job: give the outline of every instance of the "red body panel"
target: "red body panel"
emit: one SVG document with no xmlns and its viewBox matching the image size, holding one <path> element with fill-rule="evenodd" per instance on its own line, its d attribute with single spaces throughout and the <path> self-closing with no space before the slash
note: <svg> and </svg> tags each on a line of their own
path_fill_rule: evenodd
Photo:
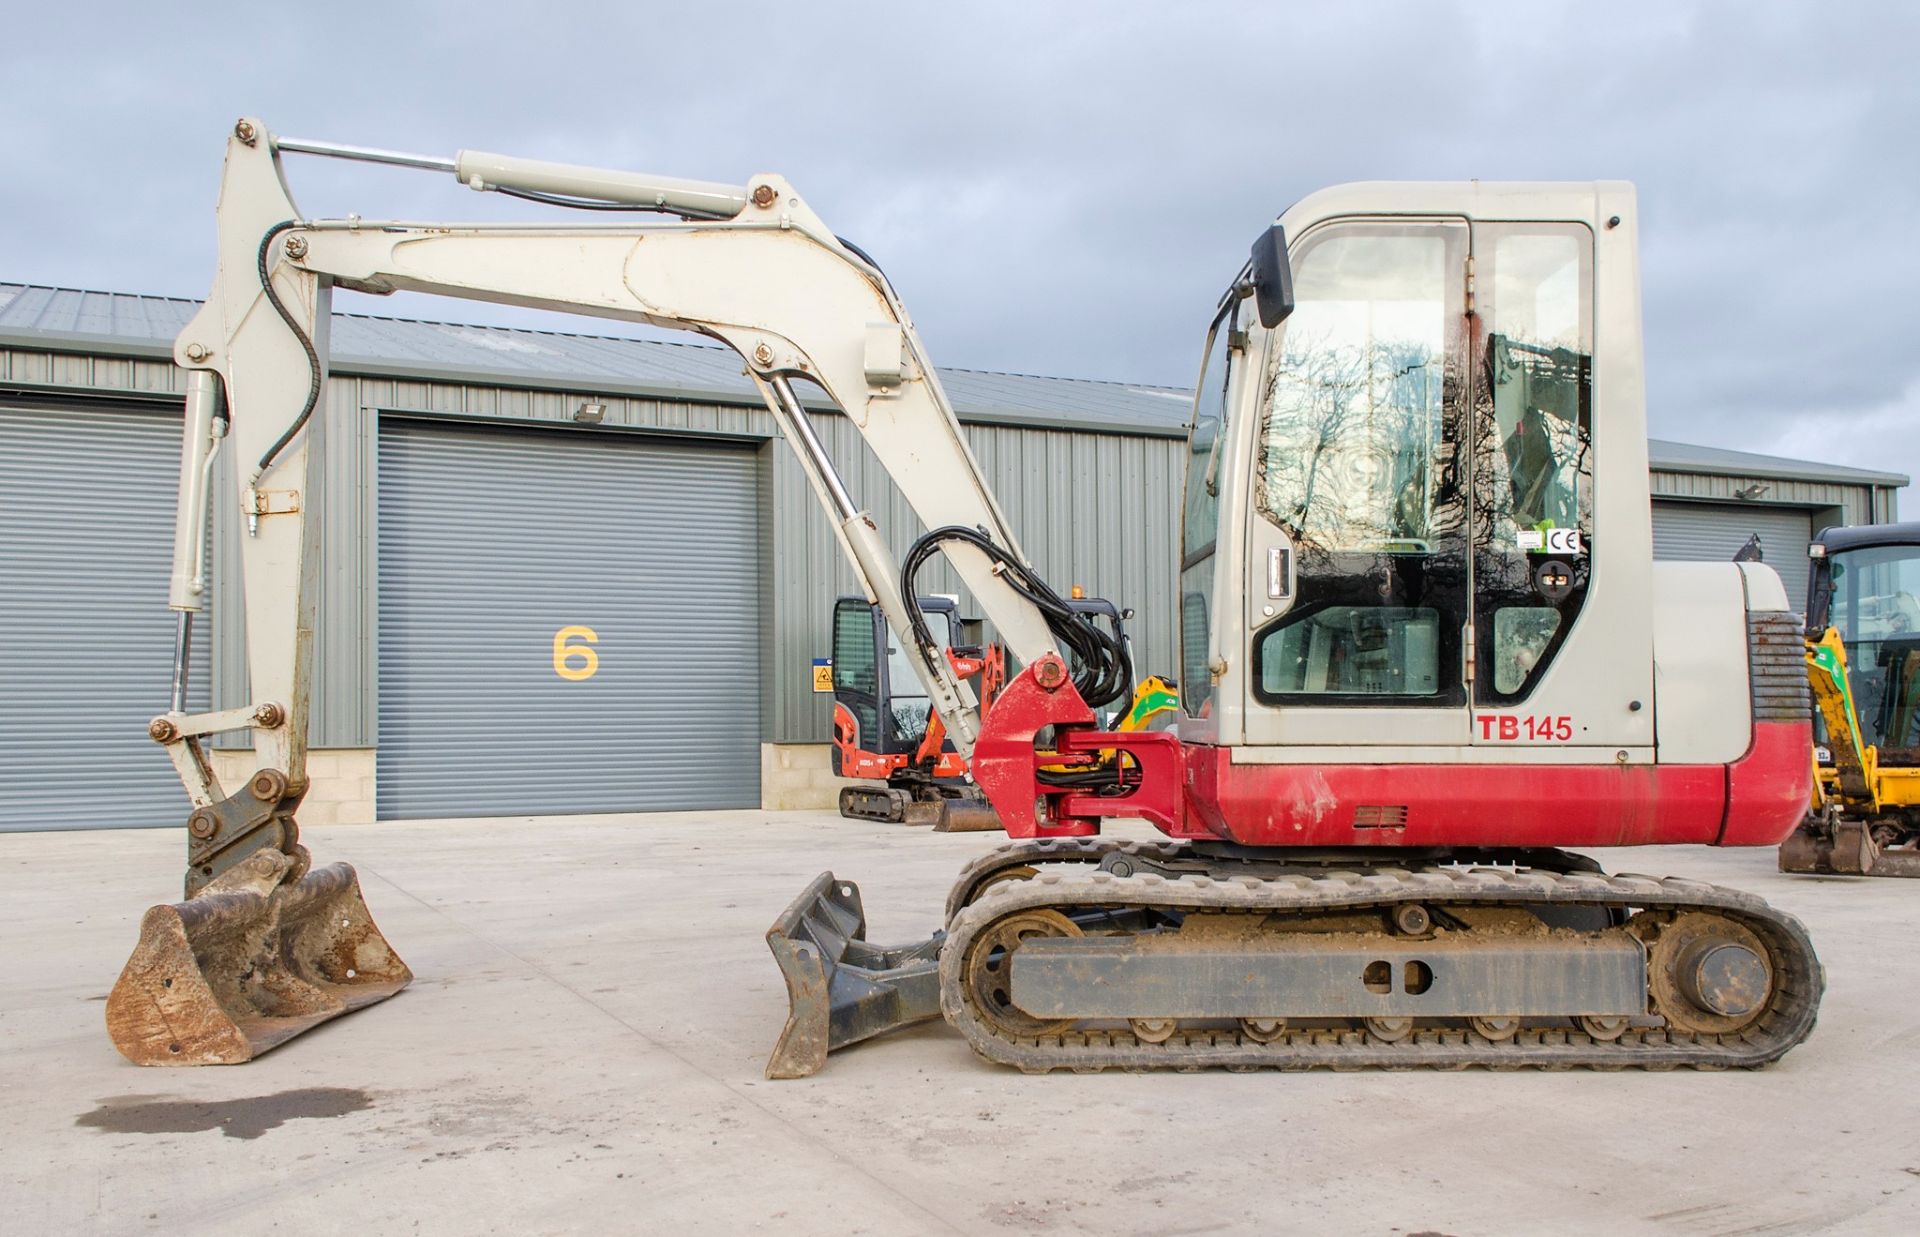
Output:
<svg viewBox="0 0 1920 1237">
<path fill-rule="evenodd" d="M 833 771 L 837 776 L 885 781 L 894 772 L 915 764 L 915 755 L 901 753 L 888 755 L 871 752 L 861 745 L 857 722 L 845 706 L 836 702 L 834 706 L 833 737 Z M 940 778 L 961 778 L 967 774 L 967 765 L 963 757 L 951 751 L 941 753 L 932 770 L 933 776 Z"/>
<path fill-rule="evenodd" d="M 1035 663 L 1009 684 L 986 723 L 974 757 L 974 774 L 1013 837 L 1085 835 L 1098 832 L 1101 816 L 1141 816 L 1172 836 L 1221 839 L 1252 846 L 1295 847 L 1580 847 L 1657 844 L 1775 845 L 1799 823 L 1811 795 L 1811 722 L 1759 722 L 1749 752 L 1730 765 L 1393 765 L 1233 764 L 1229 748 L 1182 744 L 1170 733 L 1120 734 L 1093 731 L 1093 716 L 1068 682 L 1047 690 L 1035 678 Z M 1132 787 L 1124 796 L 1053 790 L 1038 775 L 1038 765 L 1115 748 L 1132 756 Z M 1053 751 L 1036 752 L 1035 734 L 1054 726 Z"/>
<path fill-rule="evenodd" d="M 1812 749 L 1812 724 L 1808 722 L 1756 722 L 1753 743 L 1745 758 L 1728 767 L 1729 799 L 1724 827 L 1715 844 L 1734 846 L 1773 846 L 1782 843 L 1809 811 L 1813 790 Z"/>
</svg>

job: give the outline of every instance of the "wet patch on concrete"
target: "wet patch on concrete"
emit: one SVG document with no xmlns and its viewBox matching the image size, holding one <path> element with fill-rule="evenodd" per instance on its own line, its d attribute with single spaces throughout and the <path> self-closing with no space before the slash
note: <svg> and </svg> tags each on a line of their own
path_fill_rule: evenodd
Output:
<svg viewBox="0 0 1920 1237">
<path fill-rule="evenodd" d="M 217 1129 L 229 1138 L 254 1139 L 290 1120 L 333 1118 L 372 1108 L 372 1095 L 356 1088 L 308 1088 L 224 1101 L 196 1101 L 167 1096 L 132 1095 L 106 1099 L 92 1111 L 75 1119 L 75 1125 L 121 1134 L 194 1133 Z"/>
</svg>

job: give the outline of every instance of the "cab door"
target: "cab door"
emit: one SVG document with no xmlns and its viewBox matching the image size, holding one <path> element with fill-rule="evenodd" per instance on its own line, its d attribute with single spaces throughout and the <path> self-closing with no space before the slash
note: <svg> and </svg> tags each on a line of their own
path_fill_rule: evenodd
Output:
<svg viewBox="0 0 1920 1237">
<path fill-rule="evenodd" d="M 1533 751 L 1620 743 L 1634 736 L 1599 724 L 1588 690 L 1554 671 L 1558 663 L 1574 664 L 1572 637 L 1588 599 L 1595 543 L 1592 411 L 1593 233 L 1579 223 L 1490 222 L 1474 224 L 1476 311 L 1470 320 L 1470 404 L 1475 662 L 1473 743 Z M 1621 665 L 1606 672 L 1617 687 L 1639 668 Z M 1605 668 L 1612 659 L 1590 653 L 1586 660 Z"/>
<path fill-rule="evenodd" d="M 1246 539 L 1246 741 L 1312 758 L 1310 748 L 1458 747 L 1470 742 L 1471 507 L 1467 286 L 1472 233 L 1465 218 L 1342 219 L 1314 227 L 1291 246 L 1295 309 L 1268 339 L 1254 397 Z"/>
</svg>

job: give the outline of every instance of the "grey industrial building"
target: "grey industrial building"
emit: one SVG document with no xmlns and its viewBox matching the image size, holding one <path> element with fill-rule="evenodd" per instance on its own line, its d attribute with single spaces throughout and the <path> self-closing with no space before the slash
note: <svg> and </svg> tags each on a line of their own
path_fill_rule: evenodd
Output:
<svg viewBox="0 0 1920 1237">
<path fill-rule="evenodd" d="M 337 314 L 322 418 L 326 467 L 316 515 L 324 524 L 310 820 L 791 806 L 825 801 L 829 699 L 812 691 L 811 659 L 826 655 L 830 600 L 853 586 L 814 495 L 730 352 L 696 345 Z M 173 625 L 165 604 L 184 376 L 170 362 L 172 339 L 198 306 L 188 300 L 0 284 L 0 830 L 179 824 L 186 801 L 144 722 L 166 705 Z M 1130 607 L 1141 668 L 1170 669 L 1174 656 L 1173 574 L 1187 394 L 1177 389 L 954 370 L 942 377 L 996 493 L 1044 576 Z M 1806 542 L 1823 525 L 1891 520 L 1905 476 L 1656 441 L 1651 444 L 1656 554 L 1724 560 L 1756 533 L 1795 597 L 1804 593 Z M 242 615 L 228 585 L 239 530 L 228 458 L 215 509 L 212 613 L 196 666 L 196 705 L 243 702 Z M 844 418 L 822 411 L 814 420 L 857 500 L 872 507 L 901 553 L 920 528 Z M 591 676 L 557 675 L 555 643 L 569 627 L 590 630 Z M 925 583 L 948 592 L 953 582 L 935 568 Z"/>
</svg>

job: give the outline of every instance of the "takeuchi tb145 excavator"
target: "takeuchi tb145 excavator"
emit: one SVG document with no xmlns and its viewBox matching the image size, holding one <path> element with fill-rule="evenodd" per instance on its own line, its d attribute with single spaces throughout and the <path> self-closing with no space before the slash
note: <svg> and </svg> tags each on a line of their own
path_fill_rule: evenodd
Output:
<svg viewBox="0 0 1920 1237">
<path fill-rule="evenodd" d="M 409 975 L 372 924 L 345 865 L 309 871 L 292 822 L 305 788 L 316 522 L 308 517 L 319 444 L 307 427 L 325 380 L 330 289 L 432 292 L 691 329 L 736 350 L 829 511 L 858 577 L 1013 840 L 963 870 L 932 938 L 896 949 L 869 943 L 855 885 L 823 872 L 768 933 L 792 1004 L 769 1074 L 811 1073 L 832 1049 L 920 1017 L 944 1016 L 984 1057 L 1028 1070 L 1174 1067 L 1761 1066 L 1802 1041 L 1813 1025 L 1824 979 L 1802 925 L 1750 895 L 1693 881 L 1609 875 L 1565 847 L 1665 844 L 1776 846 L 1797 822 L 1812 789 L 1807 699 L 1765 689 L 1804 676 L 1796 621 L 1777 576 L 1762 564 L 1654 564 L 1651 552 L 1634 192 L 1627 184 L 1353 184 L 1308 196 L 1264 231 L 1221 297 L 1206 338 L 1190 433 L 1179 569 L 1181 715 L 1172 730 L 1100 730 L 1095 711 L 1126 694 L 1123 653 L 1037 576 L 987 486 L 903 306 L 874 260 L 834 234 L 777 175 L 724 186 L 463 152 L 451 161 L 284 139 L 245 119 L 228 142 L 215 288 L 175 346 L 189 383 L 173 602 L 186 644 L 204 533 L 206 459 L 217 441 L 238 454 L 251 705 L 200 717 L 176 707 L 153 722 L 192 795 L 187 902 L 155 908 L 107 1011 L 116 1042 L 135 1061 L 240 1060 L 334 1014 L 393 994 Z M 448 171 L 469 187 L 597 213 L 558 223 L 475 225 L 302 218 L 281 177 L 280 156 L 294 151 Z M 915 605 L 917 570 L 943 553 L 1018 667 L 984 719 Z M 817 386 L 859 431 L 929 531 L 898 564 L 815 436 L 794 384 Z M 203 735 L 249 727 L 260 770 L 237 791 L 217 786 L 198 750 Z M 1145 818 L 1166 842 L 1100 838 L 1109 817 Z"/>
</svg>

